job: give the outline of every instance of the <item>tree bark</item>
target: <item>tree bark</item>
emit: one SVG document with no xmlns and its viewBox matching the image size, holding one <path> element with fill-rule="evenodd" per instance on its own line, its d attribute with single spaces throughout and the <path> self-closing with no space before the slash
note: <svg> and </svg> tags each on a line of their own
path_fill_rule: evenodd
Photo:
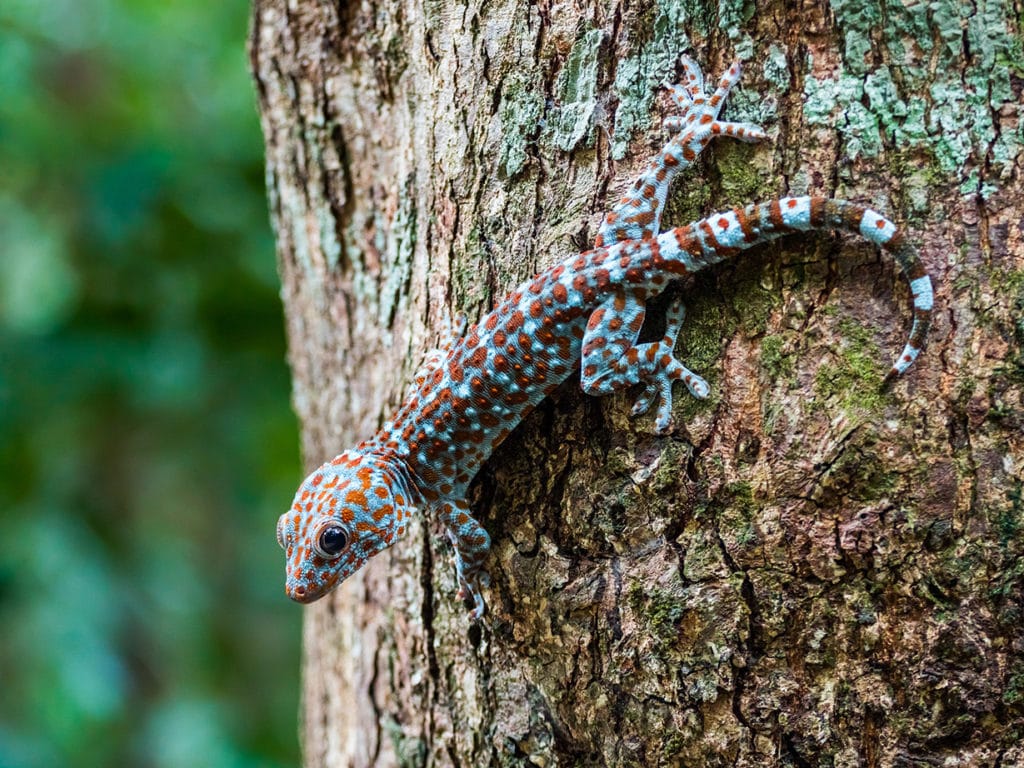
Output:
<svg viewBox="0 0 1024 768">
<path fill-rule="evenodd" d="M 592 243 L 599 219 L 664 139 L 659 127 L 670 106 L 659 85 L 680 75 L 679 55 L 689 49 L 712 79 L 739 53 L 750 61 L 725 114 L 768 128 L 774 142 L 752 147 L 720 138 L 674 187 L 665 226 L 682 224 L 715 210 L 790 193 L 826 194 L 871 204 L 906 225 L 936 283 L 937 303 L 928 349 L 903 379 L 884 393 L 877 385 L 905 337 L 910 311 L 909 292 L 890 259 L 855 237 L 795 236 L 698 275 L 682 287 L 688 310 L 679 356 L 712 384 L 712 397 L 699 403 L 678 390 L 673 434 L 655 436 L 651 416 L 629 419 L 630 397 L 587 398 L 573 378 L 524 422 L 490 460 L 473 486 L 472 507 L 493 538 L 487 616 L 474 626 L 457 600 L 450 551 L 437 521 L 427 520 L 328 597 L 306 609 L 302 739 L 307 766 L 516 765 L 860 766 L 1024 764 L 1024 509 L 1021 480 L 1024 457 L 1024 247 L 1019 6 L 993 2 L 756 4 L 609 0 L 572 3 L 454 0 L 254 0 L 251 51 L 267 148 L 267 175 L 304 453 L 310 468 L 374 432 L 399 404 L 404 387 L 451 312 L 477 319 L 527 276 Z"/>
</svg>

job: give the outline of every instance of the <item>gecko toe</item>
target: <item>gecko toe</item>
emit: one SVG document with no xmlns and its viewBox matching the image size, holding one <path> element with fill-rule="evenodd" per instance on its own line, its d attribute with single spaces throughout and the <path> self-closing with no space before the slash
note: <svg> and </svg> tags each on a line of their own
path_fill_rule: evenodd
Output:
<svg viewBox="0 0 1024 768">
<path fill-rule="evenodd" d="M 638 416 L 648 411 L 653 403 L 658 398 L 658 387 L 653 383 L 648 383 L 643 391 L 637 398 L 632 406 L 631 415 Z"/>
<path fill-rule="evenodd" d="M 691 394 L 698 399 L 706 399 L 710 393 L 710 388 L 705 379 L 687 369 L 687 373 L 684 375 L 683 380 Z"/>
</svg>

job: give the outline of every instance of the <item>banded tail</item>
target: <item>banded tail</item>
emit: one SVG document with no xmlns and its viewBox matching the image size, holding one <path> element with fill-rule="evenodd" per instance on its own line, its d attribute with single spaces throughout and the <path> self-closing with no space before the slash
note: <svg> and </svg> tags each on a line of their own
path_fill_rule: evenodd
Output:
<svg viewBox="0 0 1024 768">
<path fill-rule="evenodd" d="M 883 386 L 905 371 L 917 357 L 924 345 L 930 324 L 933 301 L 932 285 L 914 247 L 905 240 L 902 232 L 895 224 L 871 209 L 847 201 L 818 197 L 801 196 L 757 203 L 714 214 L 684 227 L 664 232 L 658 239 L 660 256 L 666 260 L 679 260 L 690 272 L 715 263 L 753 246 L 792 232 L 828 229 L 839 229 L 854 232 L 891 252 L 909 283 L 913 298 L 913 322 L 908 341 L 883 381 Z"/>
</svg>

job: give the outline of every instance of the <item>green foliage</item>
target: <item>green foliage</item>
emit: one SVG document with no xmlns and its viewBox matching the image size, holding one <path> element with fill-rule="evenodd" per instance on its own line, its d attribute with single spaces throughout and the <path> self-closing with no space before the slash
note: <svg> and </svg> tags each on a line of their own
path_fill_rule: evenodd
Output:
<svg viewBox="0 0 1024 768">
<path fill-rule="evenodd" d="M 0 454 L 0 627 L 0 766 L 274 766 L 295 765 L 299 612 L 283 598 L 274 524 L 299 475 L 295 421 L 290 412 L 278 288 L 262 184 L 262 147 L 244 50 L 248 3 L 144 0 L 6 0 L 0 4 Z"/>
</svg>

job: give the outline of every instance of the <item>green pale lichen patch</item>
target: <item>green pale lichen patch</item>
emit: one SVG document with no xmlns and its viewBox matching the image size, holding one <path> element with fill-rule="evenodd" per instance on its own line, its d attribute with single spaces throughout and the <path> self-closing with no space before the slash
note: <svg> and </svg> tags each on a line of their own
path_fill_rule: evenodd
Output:
<svg viewBox="0 0 1024 768">
<path fill-rule="evenodd" d="M 791 75 L 785 46 L 773 42 L 768 49 L 763 68 L 763 75 L 766 81 L 774 86 L 779 93 L 789 89 L 791 83 Z"/>
<path fill-rule="evenodd" d="M 813 76 L 806 78 L 804 86 L 804 118 L 809 125 L 821 125 L 836 129 L 843 137 L 849 155 L 854 158 L 863 155 L 871 157 L 878 155 L 882 146 L 877 117 L 863 105 L 864 85 L 863 78 L 845 72 L 836 79 L 817 80 Z"/>
<path fill-rule="evenodd" d="M 761 366 L 772 380 L 789 379 L 793 374 L 795 367 L 795 356 L 791 351 L 787 351 L 785 340 L 781 335 L 766 335 L 761 342 Z"/>
<path fill-rule="evenodd" d="M 643 618 L 644 625 L 651 635 L 661 641 L 661 646 L 674 644 L 678 634 L 679 623 L 683 616 L 685 609 L 681 602 L 680 596 L 660 589 L 651 589 L 635 582 L 628 591 L 627 599 L 631 608 L 638 616 Z"/>
<path fill-rule="evenodd" d="M 647 126 L 655 94 L 662 83 L 676 78 L 678 58 L 690 43 L 685 28 L 690 14 L 686 4 L 667 0 L 658 0 L 656 18 L 650 27 L 653 31 L 652 39 L 642 47 L 638 53 L 619 62 L 613 88 L 619 101 L 611 147 L 613 159 L 619 160 L 626 156 L 631 138 L 636 131 Z"/>
<path fill-rule="evenodd" d="M 776 94 L 768 89 L 754 85 L 744 85 L 744 81 L 748 81 L 754 76 L 753 72 L 743 76 L 737 86 L 731 91 L 721 114 L 721 119 L 755 124 L 768 131 L 775 120 L 778 110 Z M 736 151 L 748 151 L 752 154 L 756 152 L 754 148 L 726 139 L 721 144 L 729 143 L 734 145 Z M 713 83 L 720 73 L 706 73 L 706 77 Z M 747 63 L 745 71 L 751 70 L 751 65 Z"/>
<path fill-rule="evenodd" d="M 535 73 L 528 71 L 515 71 L 505 81 L 500 108 L 502 124 L 502 141 L 499 153 L 499 166 L 508 177 L 514 177 L 523 167 L 529 158 L 529 147 L 539 133 L 543 107 L 542 91 Z"/>
<path fill-rule="evenodd" d="M 966 4 L 945 0 L 926 5 L 886 4 L 884 14 L 880 3 L 834 0 L 831 4 L 843 41 L 842 63 L 836 77 L 807 77 L 804 82 L 804 118 L 809 124 L 833 127 L 842 133 L 848 155 L 875 157 L 886 147 L 927 150 L 945 177 L 957 179 L 962 193 L 991 193 L 994 182 L 981 179 L 981 169 L 987 167 L 986 176 L 997 176 L 1013 165 L 1024 139 L 1024 120 L 1009 77 L 1024 72 L 1020 40 L 1012 34 L 1004 3 Z M 883 50 L 885 63 L 874 64 L 874 56 Z"/>
<path fill-rule="evenodd" d="M 838 324 L 839 340 L 834 362 L 823 363 L 815 375 L 813 407 L 833 410 L 837 405 L 849 414 L 867 415 L 879 413 L 887 399 L 880 385 L 888 368 L 880 349 L 873 339 L 872 330 L 849 318 L 842 318 Z"/>
<path fill-rule="evenodd" d="M 734 41 L 740 39 L 740 28 L 753 17 L 756 9 L 754 3 L 747 0 L 720 0 L 717 4 L 719 18 L 718 27 L 725 32 Z M 739 55 L 749 55 L 749 51 L 741 51 Z"/>
<path fill-rule="evenodd" d="M 597 103 L 596 92 L 598 72 L 598 55 L 604 35 L 602 30 L 592 29 L 583 33 L 575 42 L 559 75 L 557 87 L 557 106 L 552 109 L 548 117 L 548 127 L 545 138 L 546 142 L 563 151 L 570 151 L 583 141 L 590 141 L 592 135 L 593 119 Z"/>
</svg>

